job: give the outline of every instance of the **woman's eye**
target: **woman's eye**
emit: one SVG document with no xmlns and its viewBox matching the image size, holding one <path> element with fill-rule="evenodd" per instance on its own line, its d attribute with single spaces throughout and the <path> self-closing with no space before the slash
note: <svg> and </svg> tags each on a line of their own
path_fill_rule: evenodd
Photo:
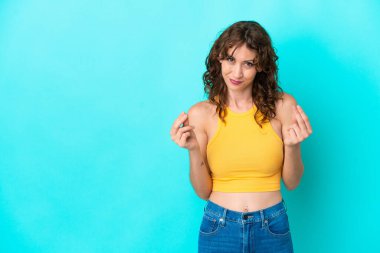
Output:
<svg viewBox="0 0 380 253">
<path fill-rule="evenodd" d="M 249 62 L 246 64 L 250 67 L 253 67 L 255 65 L 253 63 L 249 63 Z"/>
<path fill-rule="evenodd" d="M 233 61 L 233 58 L 231 57 L 227 57 L 227 61 Z"/>
</svg>

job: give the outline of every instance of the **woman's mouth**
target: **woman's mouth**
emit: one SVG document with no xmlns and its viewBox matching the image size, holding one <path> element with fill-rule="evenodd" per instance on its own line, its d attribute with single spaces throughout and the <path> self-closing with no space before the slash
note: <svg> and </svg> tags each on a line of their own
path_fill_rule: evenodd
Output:
<svg viewBox="0 0 380 253">
<path fill-rule="evenodd" d="M 233 79 L 230 79 L 230 82 L 235 85 L 238 85 L 243 82 L 241 81 L 237 81 Z"/>
</svg>

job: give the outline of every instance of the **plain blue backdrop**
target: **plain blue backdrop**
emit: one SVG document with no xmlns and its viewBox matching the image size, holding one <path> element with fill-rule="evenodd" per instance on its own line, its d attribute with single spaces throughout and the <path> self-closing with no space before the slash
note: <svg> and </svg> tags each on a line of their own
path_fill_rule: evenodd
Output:
<svg viewBox="0 0 380 253">
<path fill-rule="evenodd" d="M 42 0 L 1 0 L 0 5 L 0 252 L 9 253 L 166 252 L 196 252 L 199 228 L 205 202 L 197 197 L 190 184 L 188 152 L 172 142 L 169 132 L 174 121 L 182 111 L 187 112 L 192 105 L 206 98 L 203 92 L 202 74 L 205 70 L 205 59 L 214 41 L 223 29 L 239 20 L 256 20 L 267 29 L 279 56 L 279 80 L 284 91 L 293 95 L 309 117 L 314 133 L 301 144 L 305 172 L 299 188 L 288 192 L 282 183 L 282 191 L 288 207 L 288 213 L 296 252 L 379 252 L 379 159 L 380 59 L 379 47 L 380 3 L 376 1 L 128 1 L 117 0 L 101 1 L 77 0 L 54 1 Z"/>
</svg>

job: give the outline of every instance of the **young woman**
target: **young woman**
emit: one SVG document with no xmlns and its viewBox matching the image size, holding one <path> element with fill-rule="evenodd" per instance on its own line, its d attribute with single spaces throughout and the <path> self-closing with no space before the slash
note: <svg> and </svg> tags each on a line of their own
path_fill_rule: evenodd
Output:
<svg viewBox="0 0 380 253">
<path fill-rule="evenodd" d="M 207 201 L 199 230 L 198 247 L 200 252 L 294 252 L 285 202 L 281 195 L 280 186 L 281 177 L 288 191 L 295 189 L 300 182 L 304 169 L 301 156 L 301 143 L 313 132 L 307 116 L 291 95 L 284 92 L 278 85 L 277 73 L 278 69 L 276 61 L 278 57 L 274 51 L 271 40 L 267 32 L 259 23 L 252 21 L 242 21 L 233 24 L 224 31 L 215 42 L 206 60 L 207 71 L 203 74 L 204 88 L 209 100 L 196 103 L 189 109 L 188 114 L 182 113 L 174 122 L 171 131 L 172 140 L 180 146 L 189 150 L 190 162 L 190 180 L 198 196 Z"/>
</svg>

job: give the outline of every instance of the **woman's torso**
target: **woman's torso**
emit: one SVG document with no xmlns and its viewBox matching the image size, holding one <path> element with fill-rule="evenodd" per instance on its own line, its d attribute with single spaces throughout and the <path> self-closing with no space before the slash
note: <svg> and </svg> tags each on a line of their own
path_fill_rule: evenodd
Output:
<svg viewBox="0 0 380 253">
<path fill-rule="evenodd" d="M 213 191 L 209 197 L 209 199 L 213 202 L 231 210 L 242 212 L 249 212 L 259 210 L 273 205 L 279 203 L 282 199 L 281 191 L 253 192 L 223 192 Z M 216 109 L 216 105 L 206 102 L 209 109 L 212 113 L 208 114 L 209 118 L 206 120 L 205 129 L 208 141 L 213 137 L 217 129 L 218 117 L 217 113 L 215 113 Z M 270 119 L 270 123 L 275 133 L 282 139 L 281 128 L 281 121 L 277 118 Z M 231 108 L 231 110 L 236 111 L 235 109 Z M 277 111 L 275 115 L 278 115 Z"/>
</svg>

